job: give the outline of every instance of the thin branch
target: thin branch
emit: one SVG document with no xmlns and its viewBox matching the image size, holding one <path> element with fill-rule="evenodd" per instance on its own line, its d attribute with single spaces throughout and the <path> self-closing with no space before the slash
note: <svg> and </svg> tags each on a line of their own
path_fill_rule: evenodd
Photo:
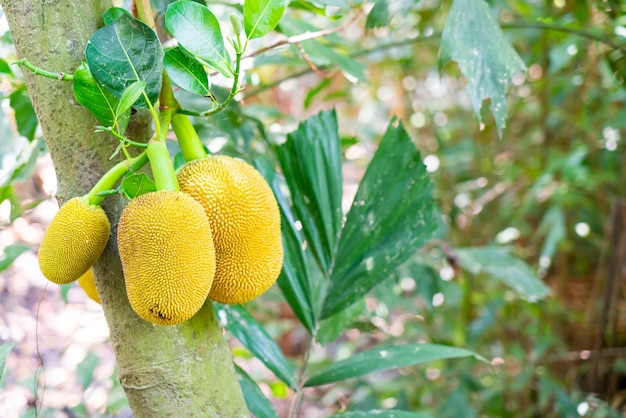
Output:
<svg viewBox="0 0 626 418">
<path fill-rule="evenodd" d="M 515 21 L 517 22 L 503 23 L 499 24 L 503 29 L 528 28 L 550 30 L 573 34 L 601 42 L 615 49 L 626 53 L 626 46 L 622 45 L 611 39 L 605 34 L 599 34 L 585 29 L 563 26 L 557 24 L 537 21 Z"/>
</svg>

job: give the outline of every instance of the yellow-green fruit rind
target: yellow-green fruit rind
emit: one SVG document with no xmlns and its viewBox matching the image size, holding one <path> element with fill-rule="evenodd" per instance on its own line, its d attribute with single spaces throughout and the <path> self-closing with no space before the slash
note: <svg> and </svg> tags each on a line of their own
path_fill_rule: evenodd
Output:
<svg viewBox="0 0 626 418">
<path fill-rule="evenodd" d="M 189 196 L 181 192 L 171 191 L 159 191 L 145 194 L 131 200 L 122 213 L 118 227 L 118 246 L 124 274 L 127 294 L 132 308 L 142 318 L 155 324 L 164 325 L 173 325 L 181 323 L 192 317 L 202 306 L 206 299 L 212 284 L 215 272 L 215 254 L 210 225 L 201 205 Z"/>
<path fill-rule="evenodd" d="M 256 169 L 243 161 L 225 156 L 211 156 L 205 159 L 193 161 L 182 167 L 177 175 L 181 191 L 187 193 L 203 205 L 211 225 L 216 253 L 217 270 L 209 298 L 220 303 L 233 304 L 241 304 L 256 298 L 270 288 L 279 276 L 282 267 L 283 253 L 280 229 L 280 211 L 271 189 L 262 176 Z"/>
<path fill-rule="evenodd" d="M 75 281 L 87 271 L 101 255 L 109 239 L 110 233 L 110 224 L 106 215 L 100 206 L 91 206 L 82 197 L 75 197 L 66 202 L 55 216 L 45 232 L 39 251 L 38 259 L 40 268 L 44 276 L 54 283 L 65 284 Z"/>
<path fill-rule="evenodd" d="M 91 268 L 77 280 L 80 286 L 84 291 L 87 296 L 96 303 L 101 304 L 100 298 L 96 287 L 95 280 Z"/>
</svg>

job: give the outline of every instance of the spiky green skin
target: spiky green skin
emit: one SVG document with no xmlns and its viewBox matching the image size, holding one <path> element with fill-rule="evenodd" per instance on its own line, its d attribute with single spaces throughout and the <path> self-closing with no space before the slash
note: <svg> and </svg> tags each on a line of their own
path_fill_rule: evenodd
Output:
<svg viewBox="0 0 626 418">
<path fill-rule="evenodd" d="M 280 224 L 280 213 L 273 192 L 263 177 L 255 168 L 243 161 L 225 156 L 210 156 L 205 159 L 193 161 L 182 167 L 177 175 L 181 191 L 187 193 L 201 203 L 211 224 L 216 254 L 217 270 L 209 298 L 220 303 L 233 304 L 242 304 L 257 297 L 269 289 L 278 277 L 282 268 L 283 254 Z"/>
<path fill-rule="evenodd" d="M 127 294 L 132 308 L 141 318 L 159 325 L 176 325 L 188 320 L 201 308 L 206 299 L 214 279 L 215 269 L 215 254 L 210 225 L 201 205 L 188 195 L 175 191 L 158 191 L 144 194 L 131 200 L 122 213 L 118 227 L 118 246 L 124 274 Z"/>
<path fill-rule="evenodd" d="M 99 206 L 91 206 L 83 198 L 75 197 L 62 206 L 46 230 L 40 246 L 38 258 L 40 268 L 44 276 L 54 283 L 61 284 L 66 284 L 76 280 L 89 270 L 103 252 L 109 239 L 110 233 L 110 223 L 103 209 Z"/>
</svg>

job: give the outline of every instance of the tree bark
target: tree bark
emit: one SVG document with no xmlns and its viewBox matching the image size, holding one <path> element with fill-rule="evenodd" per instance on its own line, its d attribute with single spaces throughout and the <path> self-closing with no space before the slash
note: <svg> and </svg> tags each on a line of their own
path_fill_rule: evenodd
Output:
<svg viewBox="0 0 626 418">
<path fill-rule="evenodd" d="M 165 327 L 151 324 L 138 317 L 132 310 L 126 296 L 122 271 L 116 244 L 116 229 L 125 201 L 122 197 L 113 196 L 106 199 L 103 206 L 111 222 L 112 236 L 103 255 L 94 267 L 96 282 L 109 328 L 121 380 L 135 417 L 230 417 L 249 417 L 233 367 L 230 352 L 216 319 L 210 303 L 206 303 L 199 313 L 182 325 Z M 58 201 L 62 203 L 73 196 L 85 194 L 116 161 L 109 160 L 117 141 L 106 134 L 92 132 L 97 121 L 74 99 L 71 83 L 40 77 L 25 71 L 26 84 L 53 160 L 58 180 Z M 90 36 L 103 25 L 102 14 L 111 4 L 106 0 L 79 1 L 73 0 L 1 0 L 3 10 L 7 17 L 18 56 L 46 70 L 72 73 L 84 58 L 84 48 Z M 139 119 L 134 125 L 138 133 L 133 139 L 145 141 L 150 135 L 148 123 Z"/>
</svg>

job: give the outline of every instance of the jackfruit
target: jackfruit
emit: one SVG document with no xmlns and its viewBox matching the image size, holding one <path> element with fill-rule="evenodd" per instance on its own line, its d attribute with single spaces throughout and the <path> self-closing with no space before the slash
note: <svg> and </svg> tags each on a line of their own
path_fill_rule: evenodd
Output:
<svg viewBox="0 0 626 418">
<path fill-rule="evenodd" d="M 96 286 L 94 277 L 91 269 L 87 270 L 78 280 L 79 285 L 84 291 L 86 295 L 96 303 L 101 304 L 98 292 Z"/>
<path fill-rule="evenodd" d="M 280 211 L 271 189 L 262 176 L 255 168 L 241 160 L 225 156 L 210 156 L 204 159 L 192 161 L 181 168 L 177 175 L 181 191 L 187 193 L 202 204 L 210 221 L 215 248 L 217 269 L 214 282 L 208 298 L 221 303 L 232 304 L 241 304 L 256 298 L 270 288 L 277 278 L 282 268 L 283 252 L 280 228 Z"/>
<path fill-rule="evenodd" d="M 173 325 L 181 323 L 192 317 L 204 304 L 214 279 L 215 269 L 215 254 L 209 222 L 201 205 L 188 195 L 175 191 L 158 191 L 141 195 L 131 200 L 122 213 L 118 227 L 118 246 L 124 274 L 127 294 L 132 308 L 142 318 L 155 324 L 164 325 Z"/>
<path fill-rule="evenodd" d="M 89 205 L 86 200 L 80 197 L 75 197 L 66 202 L 55 216 L 44 234 L 39 251 L 38 259 L 40 268 L 44 276 L 54 283 L 61 284 L 66 284 L 76 280 L 86 272 L 101 255 L 109 239 L 110 233 L 110 224 L 106 215 L 102 208 L 96 205 Z"/>
</svg>

